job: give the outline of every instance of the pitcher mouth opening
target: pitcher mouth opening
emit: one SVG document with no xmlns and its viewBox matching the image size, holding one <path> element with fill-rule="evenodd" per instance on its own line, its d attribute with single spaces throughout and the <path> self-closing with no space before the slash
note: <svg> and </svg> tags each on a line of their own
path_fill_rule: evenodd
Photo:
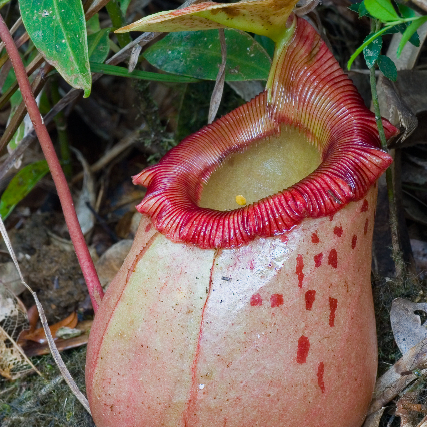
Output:
<svg viewBox="0 0 427 427">
<path fill-rule="evenodd" d="M 359 94 L 318 35 L 304 20 L 299 19 L 292 42 L 284 51 L 281 60 L 280 74 L 276 78 L 271 101 L 266 92 L 189 137 L 172 150 L 156 165 L 146 169 L 134 177 L 133 182 L 147 187 L 147 194 L 137 209 L 150 216 L 156 229 L 173 241 L 194 244 L 202 248 L 231 248 L 246 244 L 257 237 L 269 237 L 286 232 L 305 219 L 332 215 L 350 202 L 362 198 L 391 162 L 391 157 L 379 148 L 379 138 L 374 116 L 364 105 Z M 301 165 L 288 183 L 281 184 L 273 172 L 268 179 L 272 185 L 265 194 L 252 190 L 245 206 L 238 207 L 234 196 L 241 195 L 246 198 L 243 186 L 241 193 L 235 186 L 236 181 L 226 189 L 221 176 L 221 164 L 226 165 L 252 151 L 277 141 L 289 131 L 302 138 L 296 145 L 296 153 L 286 158 L 291 166 Z M 398 131 L 389 123 L 383 120 L 387 138 Z M 244 184 L 248 171 L 241 167 L 238 181 Z M 282 156 L 277 153 L 274 163 L 279 170 Z M 215 195 L 228 194 L 224 203 Z M 274 155 L 275 148 L 266 157 Z M 208 187 L 213 183 L 213 193 Z M 310 160 L 304 162 L 304 156 Z"/>
<path fill-rule="evenodd" d="M 232 153 L 220 162 L 203 185 L 198 206 L 221 211 L 230 211 L 244 205 L 249 205 L 280 192 L 300 181 L 314 171 L 321 163 L 321 154 L 318 148 L 308 140 L 305 134 L 294 127 L 281 124 L 279 133 L 256 141 L 242 150 Z"/>
</svg>

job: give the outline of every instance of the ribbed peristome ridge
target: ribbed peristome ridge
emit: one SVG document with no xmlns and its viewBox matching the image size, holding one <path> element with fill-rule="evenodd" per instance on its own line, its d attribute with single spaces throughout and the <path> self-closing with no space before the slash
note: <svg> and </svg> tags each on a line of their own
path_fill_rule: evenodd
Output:
<svg viewBox="0 0 427 427">
<path fill-rule="evenodd" d="M 298 18 L 293 38 L 282 52 L 274 79 L 269 104 L 266 91 L 251 101 L 187 138 L 165 156 L 158 165 L 146 169 L 134 178 L 134 182 L 147 187 L 147 193 L 137 210 L 150 216 L 156 229 L 174 241 L 191 243 L 203 248 L 228 248 L 240 246 L 258 237 L 267 237 L 283 233 L 308 217 L 314 218 L 332 215 L 350 202 L 362 198 L 371 186 L 391 163 L 391 157 L 379 148 L 379 138 L 373 114 L 365 107 L 359 94 L 314 29 L 304 20 Z M 238 151 L 260 139 L 280 133 L 280 124 L 287 124 L 302 130 L 322 153 L 322 162 L 316 170 L 298 183 L 276 194 L 244 207 L 230 211 L 219 211 L 198 207 L 203 182 L 207 182 L 210 175 L 229 154 Z M 391 124 L 383 120 L 387 139 L 398 132 Z"/>
</svg>

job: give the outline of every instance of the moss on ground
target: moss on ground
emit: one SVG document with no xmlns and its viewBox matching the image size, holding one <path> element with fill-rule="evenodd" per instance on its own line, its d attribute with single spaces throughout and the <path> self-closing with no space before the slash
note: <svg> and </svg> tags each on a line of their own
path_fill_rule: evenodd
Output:
<svg viewBox="0 0 427 427">
<path fill-rule="evenodd" d="M 0 385 L 0 426 L 5 427 L 62 427 L 66 426 L 73 427 L 95 427 L 91 417 L 72 393 L 60 373 L 52 357 L 46 356 L 32 358 L 32 361 L 44 376 L 33 375 L 11 382 L 3 381 Z M 86 352 L 86 347 L 63 352 L 62 355 L 63 359 L 81 391 L 85 394 L 85 385 L 84 376 Z"/>
</svg>

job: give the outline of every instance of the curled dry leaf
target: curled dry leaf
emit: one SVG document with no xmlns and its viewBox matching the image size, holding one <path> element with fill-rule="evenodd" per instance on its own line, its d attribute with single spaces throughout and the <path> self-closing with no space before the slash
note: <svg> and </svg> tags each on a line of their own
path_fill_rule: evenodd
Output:
<svg viewBox="0 0 427 427">
<path fill-rule="evenodd" d="M 416 266 L 418 271 L 421 275 L 421 277 L 425 277 L 427 274 L 427 242 L 415 239 L 411 239 L 410 241 Z"/>
<path fill-rule="evenodd" d="M 225 70 L 227 57 L 227 53 L 224 29 L 220 28 L 218 31 L 221 48 L 221 53 L 222 61 L 218 73 L 214 89 L 211 98 L 208 119 L 209 124 L 213 122 L 215 118 L 217 112 L 221 101 L 224 88 L 225 76 Z"/>
<path fill-rule="evenodd" d="M 119 270 L 130 250 L 133 242 L 134 241 L 130 239 L 126 239 L 118 242 L 111 246 L 99 259 L 96 264 L 96 268 L 101 284 L 104 289 L 108 286 L 115 276 Z"/>
<path fill-rule="evenodd" d="M 25 290 L 25 287 L 21 284 L 20 279 L 13 262 L 8 262 L 0 264 L 0 283 L 6 286 L 13 294 L 17 296 Z"/>
<path fill-rule="evenodd" d="M 69 331 L 67 327 L 60 328 L 61 332 L 57 331 L 57 338 L 55 341 L 56 349 L 59 351 L 67 350 L 79 347 L 87 344 L 90 330 L 92 324 L 92 320 L 87 321 L 79 322 L 71 331 L 76 332 L 71 335 L 73 336 L 68 335 Z M 26 341 L 23 349 L 28 357 L 31 357 L 49 354 L 50 350 L 47 342 L 40 344 L 33 341 Z M 64 332 L 64 336 L 58 337 L 58 333 L 61 336 Z M 77 336 L 77 331 L 79 332 Z"/>
<path fill-rule="evenodd" d="M 24 354 L 16 342 L 20 333 L 28 327 L 28 322 L 25 309 L 22 304 L 4 285 L 0 284 L 0 374 L 4 377 L 10 380 L 16 379 L 34 369 L 38 372 Z"/>
<path fill-rule="evenodd" d="M 96 200 L 95 185 L 91 170 L 89 165 L 81 153 L 77 150 L 73 148 L 74 153 L 82 165 L 84 174 L 82 189 L 76 204 L 76 211 L 81 228 L 84 235 L 90 232 L 93 228 L 95 221 L 94 213 L 89 209 L 88 204 L 93 207 L 95 206 Z"/>
<path fill-rule="evenodd" d="M 71 328 L 75 328 L 78 322 L 77 313 L 74 312 L 66 318 L 57 323 L 53 325 L 49 326 L 52 335 L 55 339 L 58 329 L 65 327 Z M 22 333 L 20 337 L 20 341 L 27 340 L 33 341 L 42 344 L 47 342 L 46 335 L 43 328 L 39 328 L 31 332 L 26 333 Z"/>
<path fill-rule="evenodd" d="M 427 312 L 427 303 L 414 303 L 408 300 L 402 298 L 398 298 L 393 301 L 390 314 L 390 320 L 395 340 L 402 354 L 405 354 L 408 350 L 416 345 L 427 336 L 427 328 L 421 324 L 421 319 L 419 315 L 415 314 L 416 311 L 422 311 Z"/>
<path fill-rule="evenodd" d="M 372 414 L 380 409 L 393 399 L 412 382 L 418 378 L 414 371 L 421 368 L 422 369 L 427 366 L 427 337 L 413 347 L 400 359 L 384 374 L 376 382 L 371 404 L 367 414 Z"/>
<path fill-rule="evenodd" d="M 72 328 L 65 326 L 63 326 L 58 329 L 56 333 L 56 336 L 65 340 L 68 339 L 80 336 L 83 332 L 82 330 L 76 328 Z"/>
<path fill-rule="evenodd" d="M 237 81 L 233 82 L 231 81 L 227 83 L 241 98 L 248 102 L 254 98 L 258 95 L 264 90 L 264 85 L 259 81 L 254 80 L 250 81 Z"/>
<path fill-rule="evenodd" d="M 416 427 L 417 425 L 418 413 L 422 411 L 424 405 L 417 404 L 419 392 L 407 392 L 399 399 L 396 405 L 396 410 L 395 414 L 400 417 L 401 423 L 401 427 Z"/>
<path fill-rule="evenodd" d="M 386 408 L 382 407 L 377 411 L 369 415 L 365 420 L 363 427 L 378 427 L 383 414 Z"/>
</svg>

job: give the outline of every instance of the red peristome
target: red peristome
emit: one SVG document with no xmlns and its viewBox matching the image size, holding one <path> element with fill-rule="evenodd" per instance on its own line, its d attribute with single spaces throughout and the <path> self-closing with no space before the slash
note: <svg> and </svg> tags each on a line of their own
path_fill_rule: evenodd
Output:
<svg viewBox="0 0 427 427">
<path fill-rule="evenodd" d="M 271 101 L 267 102 L 267 92 L 263 93 L 248 103 L 187 138 L 165 156 L 159 164 L 146 169 L 134 178 L 133 182 L 147 187 L 147 195 L 136 209 L 150 216 L 156 229 L 173 241 L 191 243 L 203 248 L 228 248 L 241 246 L 258 237 L 268 237 L 284 233 L 308 217 L 314 218 L 332 215 L 349 203 L 364 197 L 369 188 L 390 164 L 393 159 L 379 148 L 379 140 L 374 116 L 366 107 L 349 78 L 345 75 L 320 37 L 306 21 L 298 18 L 293 39 L 281 54 L 271 90 Z M 318 147 L 322 155 L 322 163 L 313 173 L 287 189 L 247 206 L 231 211 L 218 211 L 199 207 L 198 202 L 202 189 L 202 184 L 229 154 L 239 151 L 265 137 L 278 134 L 282 124 L 293 126 L 305 133 L 311 142 Z M 386 136 L 392 137 L 398 132 L 389 122 L 383 120 Z"/>
</svg>

